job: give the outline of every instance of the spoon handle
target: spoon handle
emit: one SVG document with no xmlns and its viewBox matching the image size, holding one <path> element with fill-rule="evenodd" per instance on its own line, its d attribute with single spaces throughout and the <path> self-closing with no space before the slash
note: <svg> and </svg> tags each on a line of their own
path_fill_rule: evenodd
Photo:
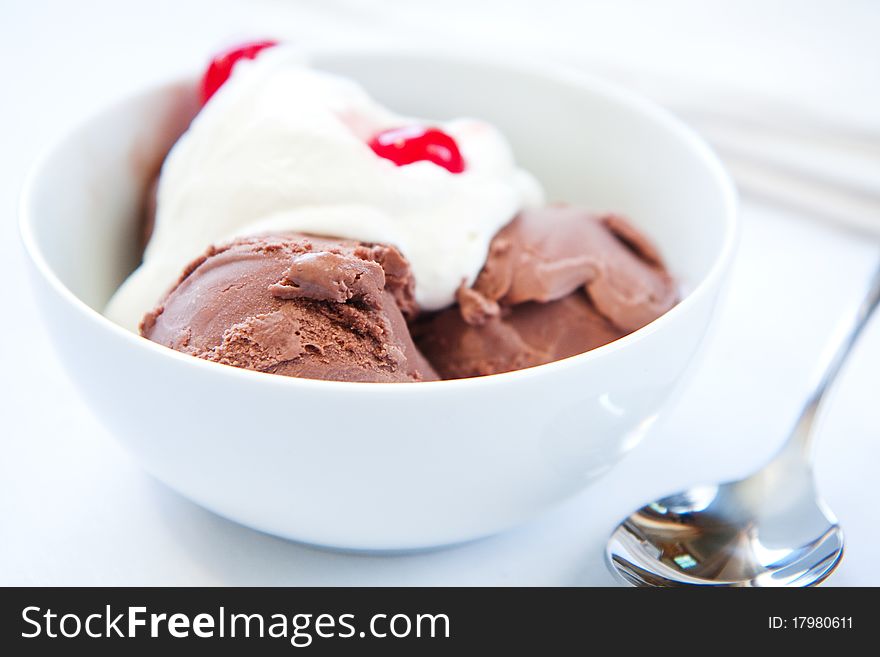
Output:
<svg viewBox="0 0 880 657">
<path fill-rule="evenodd" d="M 821 402 L 841 371 L 842 367 L 868 322 L 880 303 L 880 266 L 878 266 L 867 291 L 857 311 L 853 322 L 842 337 L 800 415 L 792 433 L 783 450 L 787 452 L 789 447 L 795 447 L 805 460 L 809 460 L 813 434 L 812 428 Z"/>
</svg>

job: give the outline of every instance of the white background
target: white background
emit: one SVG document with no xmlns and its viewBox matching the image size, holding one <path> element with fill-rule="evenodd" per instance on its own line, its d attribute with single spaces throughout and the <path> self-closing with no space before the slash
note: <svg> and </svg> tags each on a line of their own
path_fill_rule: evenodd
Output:
<svg viewBox="0 0 880 657">
<path fill-rule="evenodd" d="M 650 499 L 693 483 L 740 475 L 761 464 L 779 444 L 809 389 L 809 378 L 838 322 L 854 310 L 878 255 L 876 238 L 853 234 L 763 201 L 743 199 L 741 246 L 719 328 L 688 389 L 654 434 L 607 477 L 561 508 L 535 522 L 495 538 L 444 551 L 402 556 L 368 556 L 326 552 L 252 532 L 202 510 L 144 475 L 92 416 L 59 366 L 30 296 L 16 226 L 16 201 L 26 170 L 42 148 L 77 119 L 134 89 L 198 67 L 216 47 L 254 36 L 277 36 L 303 43 L 418 43 L 511 50 L 582 67 L 623 80 L 673 105 L 681 90 L 736 112 L 742 99 L 760 99 L 788 112 L 793 122 L 808 118 L 879 138 L 880 127 L 880 3 L 866 1 L 749 1 L 499 2 L 327 1 L 4 1 L 0 7 L 0 282 L 0 584 L 113 585 L 218 584 L 348 584 L 577 585 L 614 583 L 601 561 L 605 538 L 621 516 Z M 848 539 L 846 559 L 829 584 L 877 584 L 877 468 L 880 464 L 880 321 L 867 330 L 827 411 L 817 450 L 817 475 L 823 492 L 844 526 Z M 876 167 L 861 173 L 880 191 Z"/>
</svg>

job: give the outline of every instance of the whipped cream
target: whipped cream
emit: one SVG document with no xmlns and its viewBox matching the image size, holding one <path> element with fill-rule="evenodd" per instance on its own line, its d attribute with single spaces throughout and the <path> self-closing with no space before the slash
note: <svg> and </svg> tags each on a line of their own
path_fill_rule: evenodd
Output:
<svg viewBox="0 0 880 657">
<path fill-rule="evenodd" d="M 224 86 L 212 97 L 169 153 L 163 165 L 158 190 L 158 211 L 152 236 L 142 263 L 118 290 L 106 308 L 106 316 L 132 331 L 177 279 L 184 267 L 211 244 L 246 235 L 291 231 L 395 245 L 410 261 L 416 283 L 416 299 L 422 309 L 435 310 L 450 305 L 461 282 L 471 285 L 484 264 L 492 237 L 522 209 L 542 205 L 543 191 L 533 176 L 516 167 L 510 146 L 495 127 L 472 118 L 438 122 L 396 115 L 378 104 L 352 81 L 308 68 L 294 50 L 278 46 L 261 54 L 256 60 L 241 60 Z M 437 126 L 456 140 L 466 164 L 464 173 L 454 174 L 428 161 L 399 166 L 373 152 L 367 141 L 381 130 L 413 124 Z"/>
</svg>

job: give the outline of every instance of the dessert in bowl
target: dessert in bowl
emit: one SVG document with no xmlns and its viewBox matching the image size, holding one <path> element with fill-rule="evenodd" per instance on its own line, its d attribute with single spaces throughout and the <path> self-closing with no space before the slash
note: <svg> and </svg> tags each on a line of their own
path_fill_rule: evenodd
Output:
<svg viewBox="0 0 880 657">
<path fill-rule="evenodd" d="M 62 358 L 98 416 L 153 476 L 211 510 L 255 528 L 307 542 L 354 549 L 411 549 L 459 542 L 500 531 L 574 494 L 614 464 L 644 433 L 686 371 L 708 327 L 732 252 L 736 208 L 732 186 L 714 155 L 694 134 L 659 108 L 603 83 L 576 74 L 447 54 L 332 51 L 311 54 L 310 68 L 355 80 L 379 103 L 402 113 L 377 126 L 346 116 L 352 134 L 364 133 L 355 156 L 380 160 L 327 182 L 321 207 L 280 209 L 261 196 L 231 209 L 242 194 L 193 195 L 225 151 L 209 152 L 197 171 L 173 184 L 173 172 L 204 150 L 193 135 L 241 97 L 221 86 L 188 132 L 189 149 L 174 147 L 160 179 L 157 223 L 139 268 L 143 206 L 160 164 L 199 109 L 196 84 L 186 81 L 150 91 L 110 109 L 74 131 L 43 160 L 30 179 L 22 204 L 22 235 L 35 266 L 37 291 Z M 444 160 L 394 163 L 377 136 L 398 127 L 399 116 L 480 117 L 478 122 L 437 121 Z M 368 185 L 373 165 L 389 177 L 411 170 L 430 198 L 376 203 L 387 215 L 381 229 L 362 201 L 352 212 L 348 186 L 362 185 L 355 199 L 395 197 L 378 177 Z M 657 306 L 648 315 L 620 305 L 631 295 L 615 296 L 628 274 Z M 152 259 L 162 271 L 147 294 L 119 295 Z M 496 130 L 513 148 L 483 160 L 478 143 L 497 143 Z M 629 262 L 610 287 L 597 285 L 597 273 Z M 527 354 L 510 346 L 540 339 L 553 346 Z M 592 327 L 587 340 L 564 329 L 568 321 Z M 174 207 L 182 217 L 205 216 L 177 230 Z M 476 224 L 462 224 L 462 208 L 475 207 Z M 529 271 L 557 274 L 538 286 Z M 255 78 L 236 70 L 228 86 Z M 235 287 L 254 280 L 246 295 L 235 297 Z M 544 208 L 542 196 L 568 204 Z M 461 157 L 448 157 L 450 135 Z M 469 246 L 461 242 L 460 231 L 475 234 Z M 596 257 L 578 262 L 579 253 L 593 249 Z M 249 71 L 266 72 L 259 56 Z M 302 120 L 322 116 L 305 107 Z M 411 230 L 428 215 L 426 230 Z"/>
</svg>

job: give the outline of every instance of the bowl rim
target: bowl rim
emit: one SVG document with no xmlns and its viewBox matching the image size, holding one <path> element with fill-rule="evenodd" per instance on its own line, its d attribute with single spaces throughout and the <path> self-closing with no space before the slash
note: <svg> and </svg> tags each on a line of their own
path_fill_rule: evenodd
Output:
<svg viewBox="0 0 880 657">
<path fill-rule="evenodd" d="M 101 329 L 110 331 L 136 349 L 152 350 L 159 358 L 178 359 L 185 367 L 208 368 L 206 372 L 284 387 L 381 393 L 391 388 L 404 394 L 430 393 L 440 386 L 446 389 L 518 384 L 537 377 L 550 376 L 591 361 L 609 357 L 614 353 L 646 338 L 672 322 L 718 285 L 730 266 L 738 239 L 738 195 L 732 179 L 715 152 L 698 133 L 670 111 L 638 93 L 569 65 L 541 62 L 520 56 L 475 50 L 445 50 L 420 47 L 351 47 L 311 47 L 302 52 L 306 60 L 316 57 L 398 58 L 442 63 L 477 64 L 515 74 L 537 76 L 567 86 L 574 86 L 622 105 L 673 135 L 696 155 L 710 173 L 722 197 L 723 235 L 721 247 L 708 271 L 673 308 L 638 330 L 598 348 L 548 363 L 514 371 L 476 377 L 415 383 L 369 383 L 288 377 L 229 366 L 194 357 L 153 342 L 118 325 L 84 302 L 62 282 L 44 256 L 35 233 L 32 208 L 33 200 L 39 192 L 44 172 L 69 142 L 74 141 L 83 130 L 104 118 L 159 92 L 193 82 L 194 74 L 181 76 L 137 90 L 95 110 L 74 124 L 45 148 L 31 167 L 23 184 L 18 206 L 20 239 L 36 270 L 55 292 Z"/>
</svg>

